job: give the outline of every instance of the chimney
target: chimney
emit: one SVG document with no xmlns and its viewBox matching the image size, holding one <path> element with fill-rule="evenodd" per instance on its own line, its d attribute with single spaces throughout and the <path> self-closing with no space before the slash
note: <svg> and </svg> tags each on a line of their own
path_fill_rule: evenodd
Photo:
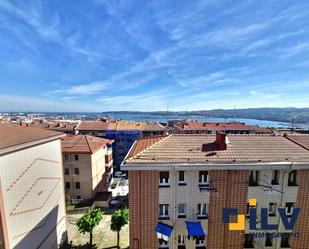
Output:
<svg viewBox="0 0 309 249">
<path fill-rule="evenodd" d="M 19 125 L 23 127 L 28 127 L 28 123 L 25 123 L 23 122 Z"/>
<path fill-rule="evenodd" d="M 226 134 L 221 132 L 218 132 L 217 130 L 216 134 L 216 138 L 215 143 L 219 150 L 226 150 L 227 148 Z"/>
</svg>

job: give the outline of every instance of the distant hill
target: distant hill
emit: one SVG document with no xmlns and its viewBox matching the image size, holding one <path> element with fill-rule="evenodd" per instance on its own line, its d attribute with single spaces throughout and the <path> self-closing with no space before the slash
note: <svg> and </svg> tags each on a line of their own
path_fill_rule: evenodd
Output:
<svg viewBox="0 0 309 249">
<path fill-rule="evenodd" d="M 158 115 L 162 116 L 166 115 L 173 116 L 173 115 L 178 116 L 176 115 L 200 116 L 212 118 L 241 118 L 254 119 L 275 121 L 282 122 L 290 122 L 294 119 L 295 123 L 309 124 L 309 108 L 295 108 L 289 107 L 287 108 L 258 108 L 238 109 L 234 110 L 230 109 L 224 110 L 226 109 L 202 110 L 196 111 L 168 112 L 164 111 L 148 112 L 103 112 L 106 113 L 127 113 L 134 114 L 134 113 L 150 115 Z"/>
</svg>

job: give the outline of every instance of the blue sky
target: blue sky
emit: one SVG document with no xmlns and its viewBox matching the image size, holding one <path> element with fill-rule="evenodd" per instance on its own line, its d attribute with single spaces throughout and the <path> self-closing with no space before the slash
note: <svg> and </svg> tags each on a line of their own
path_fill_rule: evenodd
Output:
<svg viewBox="0 0 309 249">
<path fill-rule="evenodd" d="M 309 1 L 265 0 L 228 1 L 220 0 L 184 0 L 180 1 L 166 0 L 147 1 L 143 0 L 94 0 L 12 1 L 0 0 L 0 111 L 65 111 L 166 110 L 167 105 L 171 111 L 184 110 L 197 110 L 218 108 L 277 107 L 308 107 L 309 86 Z"/>
</svg>

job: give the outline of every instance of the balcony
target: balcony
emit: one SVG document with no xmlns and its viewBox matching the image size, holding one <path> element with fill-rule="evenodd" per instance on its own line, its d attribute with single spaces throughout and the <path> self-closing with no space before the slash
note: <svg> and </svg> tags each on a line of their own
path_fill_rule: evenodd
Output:
<svg viewBox="0 0 309 249">
<path fill-rule="evenodd" d="M 167 214 L 163 215 L 159 215 L 159 220 L 169 220 L 170 218 L 171 217 Z"/>
<path fill-rule="evenodd" d="M 105 165 L 109 167 L 113 165 L 113 159 L 112 154 L 106 154 L 105 157 Z"/>
<path fill-rule="evenodd" d="M 208 219 L 208 214 L 197 214 L 196 219 L 197 217 L 197 221 L 198 220 Z"/>
<path fill-rule="evenodd" d="M 112 154 L 112 147 L 107 147 L 107 154 Z"/>
</svg>

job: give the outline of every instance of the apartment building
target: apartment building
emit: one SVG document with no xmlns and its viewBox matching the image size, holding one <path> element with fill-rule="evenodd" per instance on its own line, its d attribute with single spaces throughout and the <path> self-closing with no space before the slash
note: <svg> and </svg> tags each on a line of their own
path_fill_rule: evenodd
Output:
<svg viewBox="0 0 309 249">
<path fill-rule="evenodd" d="M 223 132 L 227 134 L 271 134 L 273 133 L 271 129 L 267 128 L 260 127 L 256 125 L 246 125 L 245 123 L 233 122 L 201 122 L 185 121 L 181 121 L 174 124 L 174 133 L 177 134 L 216 134 L 216 132 Z"/>
<path fill-rule="evenodd" d="M 111 122 L 107 131 L 105 137 L 109 139 L 113 139 L 115 142 L 113 145 L 115 166 L 119 171 L 120 165 L 123 160 L 131 147 L 137 138 L 138 139 L 144 137 L 162 135 L 164 135 L 166 131 L 165 127 L 164 127 L 158 123 L 154 122 L 134 122 L 122 120 L 115 122 Z"/>
<path fill-rule="evenodd" d="M 60 137 L 64 134 L 36 128 L 24 127 L 18 125 L 0 124 L 0 231 L 0 248 L 10 249 L 56 248 L 67 239 L 66 232 L 66 218 L 63 174 Z"/>
<path fill-rule="evenodd" d="M 115 170 L 120 170 L 120 165 L 126 155 L 136 139 L 144 137 L 162 135 L 166 133 L 165 127 L 155 122 L 135 122 L 123 120 L 103 120 L 105 121 L 87 122 L 82 122 L 76 127 L 76 131 L 80 134 L 87 134 L 102 137 L 109 139 L 114 140 L 113 147 L 113 158 L 114 162 Z"/>
<path fill-rule="evenodd" d="M 130 248 L 137 249 L 174 248 L 181 249 L 206 249 L 281 248 L 304 249 L 309 247 L 309 163 L 308 138 L 261 135 L 226 135 L 220 132 L 215 135 L 173 135 L 140 139 L 136 141 L 122 164 L 122 170 L 128 170 L 129 180 L 130 238 Z M 244 224 L 243 230 L 229 230 L 229 224 L 224 224 L 223 213 L 224 209 L 234 209 L 244 217 L 243 221 L 234 214 L 230 218 L 231 223 L 239 222 Z M 294 208 L 301 208 L 296 224 L 292 230 L 284 227 L 281 215 L 292 216 Z M 271 229 L 261 229 L 265 222 L 265 209 L 267 222 L 276 226 L 275 230 Z M 254 237 L 253 234 L 264 232 L 265 237 Z M 256 226 L 256 230 L 249 226 L 251 218 Z M 256 212 L 256 220 L 251 213 L 252 210 Z M 279 213 L 279 208 L 284 209 L 284 214 Z M 278 233 L 282 237 L 275 237 Z M 296 239 L 295 234 L 299 235 Z"/>
<path fill-rule="evenodd" d="M 91 135 L 99 137 L 103 137 L 105 136 L 105 132 L 108 128 L 108 122 L 104 121 L 88 121 L 86 122 L 82 122 L 77 125 L 75 129 L 76 133 L 76 134 L 85 135 Z"/>
<path fill-rule="evenodd" d="M 19 124 L 24 127 L 31 127 L 45 129 L 53 131 L 63 132 L 61 133 L 69 134 L 73 135 L 75 132 L 75 125 L 70 123 L 40 123 L 42 122 L 34 123 L 36 122 L 28 123 L 23 122 Z"/>
<path fill-rule="evenodd" d="M 76 135 L 74 136 L 67 136 L 62 138 L 62 151 L 64 172 L 65 190 L 68 198 L 74 202 L 89 201 L 95 197 L 97 193 L 107 191 L 107 190 L 112 178 L 113 169 L 112 146 L 113 141 L 106 139 L 88 135 Z"/>
</svg>

